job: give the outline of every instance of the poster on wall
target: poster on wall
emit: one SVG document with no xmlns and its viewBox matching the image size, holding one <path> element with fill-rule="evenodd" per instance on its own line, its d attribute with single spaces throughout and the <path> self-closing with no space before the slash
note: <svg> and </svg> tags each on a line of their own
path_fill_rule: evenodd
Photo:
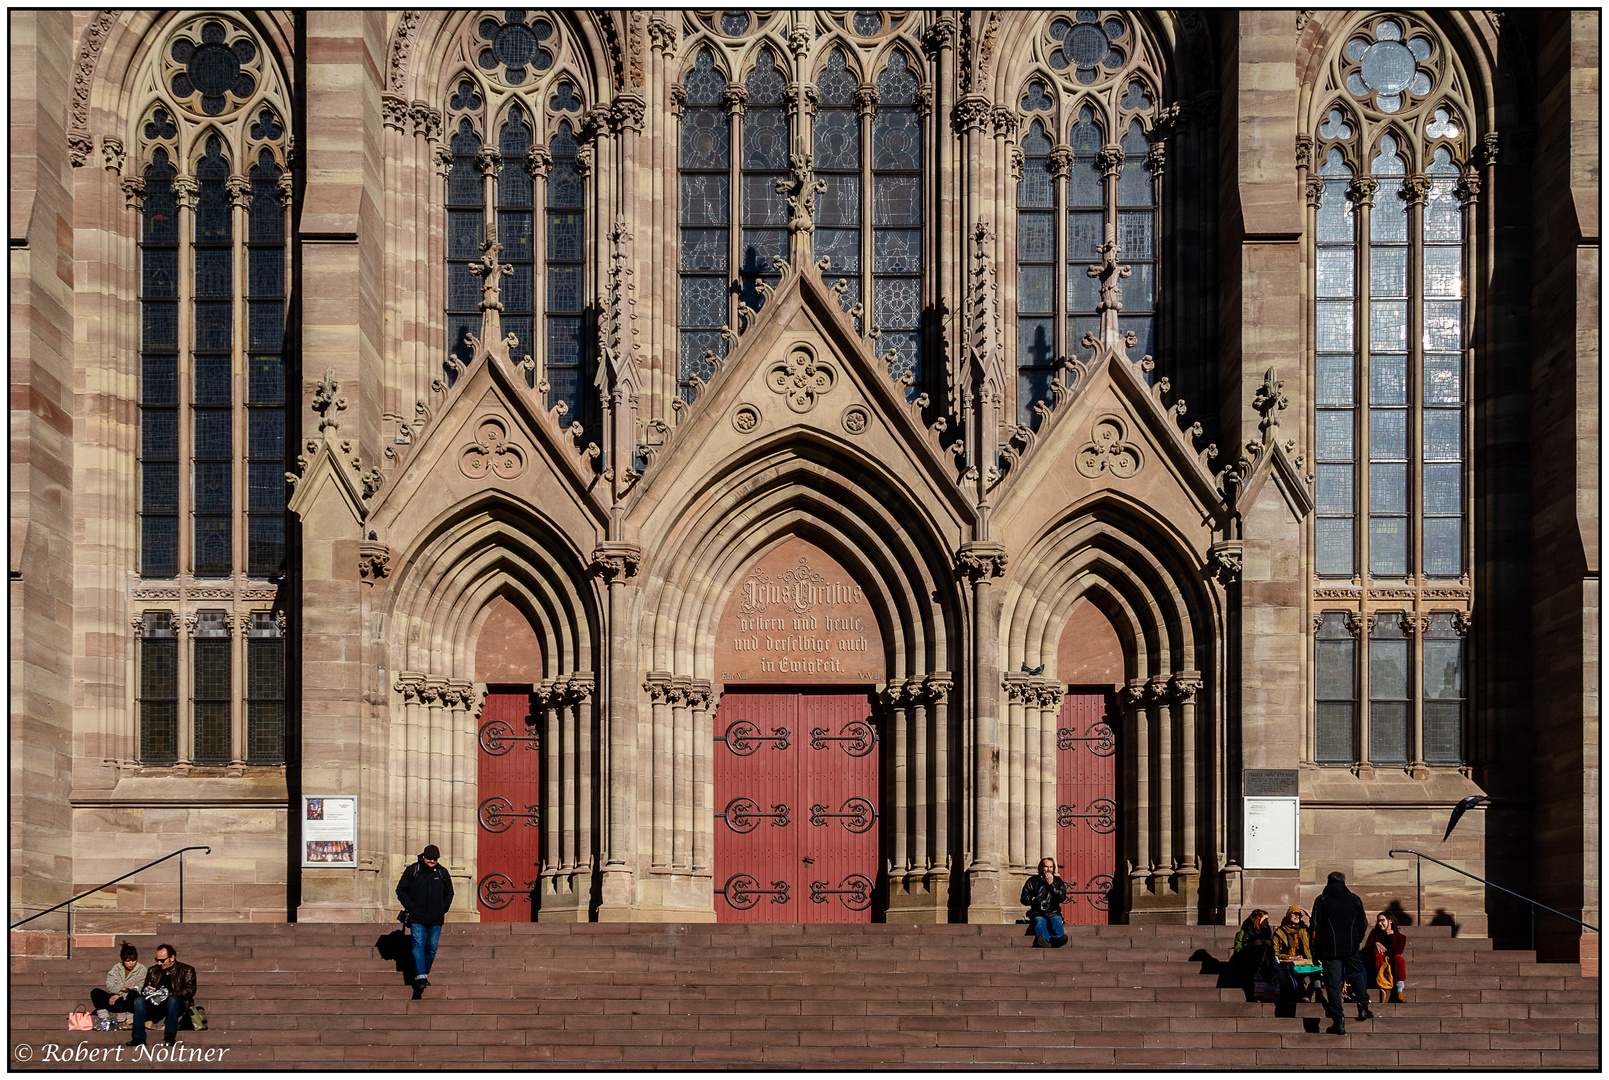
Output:
<svg viewBox="0 0 1609 1080">
<path fill-rule="evenodd" d="M 301 830 L 303 849 L 302 867 L 356 867 L 356 799 L 351 797 L 304 796 L 302 800 L 302 815 Z"/>
<path fill-rule="evenodd" d="M 1299 869 L 1299 797 L 1244 797 L 1244 868 L 1249 869 Z"/>
</svg>

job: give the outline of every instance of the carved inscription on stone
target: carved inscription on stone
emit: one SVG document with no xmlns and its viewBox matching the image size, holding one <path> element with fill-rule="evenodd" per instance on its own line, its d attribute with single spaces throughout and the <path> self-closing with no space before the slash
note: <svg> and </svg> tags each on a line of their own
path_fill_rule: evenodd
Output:
<svg viewBox="0 0 1609 1080">
<path fill-rule="evenodd" d="M 834 559 L 810 543 L 794 537 L 775 547 L 748 570 L 728 597 L 719 624 L 716 654 L 716 676 L 727 684 L 736 682 L 821 685 L 884 681 L 884 650 L 876 615 L 864 588 Z"/>
</svg>

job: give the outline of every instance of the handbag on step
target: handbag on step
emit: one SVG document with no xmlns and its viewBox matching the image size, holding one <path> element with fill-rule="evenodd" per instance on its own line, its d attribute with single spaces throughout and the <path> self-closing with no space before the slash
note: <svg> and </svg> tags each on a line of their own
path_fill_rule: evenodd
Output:
<svg viewBox="0 0 1609 1080">
<path fill-rule="evenodd" d="M 87 1006 L 80 1004 L 69 1012 L 67 1018 L 69 1031 L 88 1031 L 94 1029 L 94 1018 Z"/>
</svg>

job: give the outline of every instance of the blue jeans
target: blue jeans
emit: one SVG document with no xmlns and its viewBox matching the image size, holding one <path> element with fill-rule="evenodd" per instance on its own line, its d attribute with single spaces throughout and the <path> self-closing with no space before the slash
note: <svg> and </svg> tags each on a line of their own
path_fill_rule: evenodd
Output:
<svg viewBox="0 0 1609 1080">
<path fill-rule="evenodd" d="M 133 1000 L 133 1033 L 131 1044 L 143 1045 L 146 1041 L 146 1025 L 150 1011 L 165 1012 L 164 1036 L 165 1042 L 173 1042 L 176 1037 L 181 1010 L 181 999 L 176 995 L 170 994 L 164 1003 L 153 1008 L 142 995 L 135 994 Z"/>
<path fill-rule="evenodd" d="M 1060 938 L 1065 936 L 1064 926 L 1062 917 L 1058 915 L 1048 917 L 1035 915 L 1032 919 L 1032 928 L 1035 936 L 1050 939 Z"/>
<path fill-rule="evenodd" d="M 1358 1000 L 1357 1008 L 1360 1016 L 1369 1009 L 1367 988 L 1364 979 L 1364 967 L 1360 953 L 1344 958 L 1322 960 L 1323 973 L 1326 990 L 1326 1013 L 1336 1022 L 1344 1021 L 1343 975 L 1346 983 L 1350 984 Z"/>
<path fill-rule="evenodd" d="M 409 930 L 412 941 L 415 976 L 415 981 L 426 978 L 430 971 L 437 949 L 443 925 L 424 926 L 418 923 L 412 923 Z"/>
</svg>

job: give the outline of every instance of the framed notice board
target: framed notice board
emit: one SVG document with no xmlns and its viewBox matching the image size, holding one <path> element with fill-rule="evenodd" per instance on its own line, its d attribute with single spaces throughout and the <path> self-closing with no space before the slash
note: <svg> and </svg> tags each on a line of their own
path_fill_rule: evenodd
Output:
<svg viewBox="0 0 1609 1080">
<path fill-rule="evenodd" d="M 302 838 L 302 867 L 356 867 L 356 799 L 352 797 L 332 796 L 304 796 L 302 800 L 301 834 Z"/>
<path fill-rule="evenodd" d="M 1299 869 L 1299 798 L 1295 796 L 1283 797 L 1244 797 L 1243 802 L 1243 866 L 1247 869 Z"/>
</svg>

